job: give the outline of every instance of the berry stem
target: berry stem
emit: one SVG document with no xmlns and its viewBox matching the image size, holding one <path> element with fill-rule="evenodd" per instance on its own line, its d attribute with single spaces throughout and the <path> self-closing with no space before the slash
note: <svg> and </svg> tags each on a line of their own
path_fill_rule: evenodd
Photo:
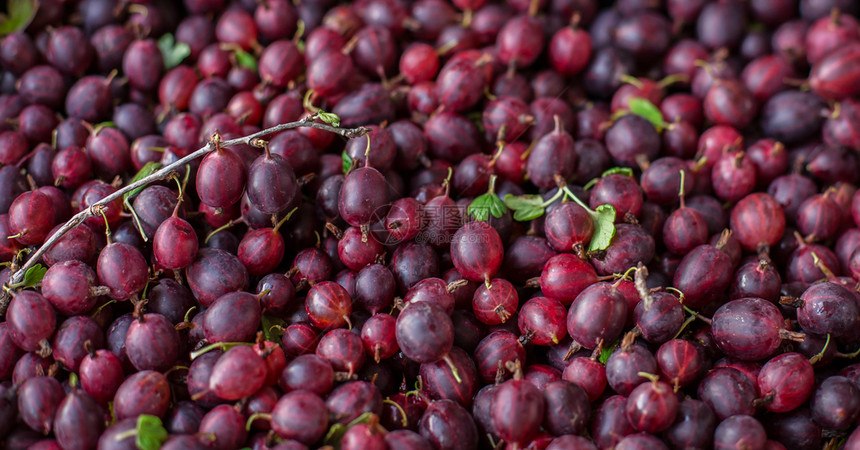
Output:
<svg viewBox="0 0 860 450">
<path fill-rule="evenodd" d="M 249 145 L 254 140 L 280 131 L 303 127 L 314 128 L 331 132 L 347 138 L 355 138 L 366 134 L 369 130 L 363 127 L 351 128 L 341 128 L 322 123 L 316 123 L 312 115 L 300 120 L 277 125 L 246 136 L 221 142 L 220 137 L 211 139 L 206 145 L 184 157 L 133 183 L 129 184 L 106 196 L 75 215 L 61 226 L 39 249 L 35 251 L 29 260 L 11 276 L 8 285 L 12 285 L 22 281 L 27 270 L 34 266 L 40 260 L 42 255 L 64 236 L 68 232 L 82 223 L 88 218 L 94 216 L 111 202 L 134 190 L 168 178 L 177 170 L 194 160 L 202 157 L 220 147 L 228 147 L 243 144 Z M 0 317 L 4 317 L 11 299 L 10 293 L 4 290 L 0 294 Z"/>
</svg>

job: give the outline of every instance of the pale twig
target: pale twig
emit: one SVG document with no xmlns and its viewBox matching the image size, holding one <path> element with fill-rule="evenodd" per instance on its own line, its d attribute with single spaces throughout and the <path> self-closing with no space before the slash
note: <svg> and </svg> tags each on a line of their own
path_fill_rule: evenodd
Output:
<svg viewBox="0 0 860 450">
<path fill-rule="evenodd" d="M 125 186 L 113 193 L 101 199 L 75 215 L 45 241 L 41 247 L 30 255 L 25 264 L 12 274 L 6 286 L 13 286 L 22 281 L 26 272 L 38 262 L 43 254 L 66 233 L 81 224 L 88 218 L 96 215 L 109 203 L 138 188 L 146 186 L 156 181 L 168 179 L 175 172 L 182 169 L 186 164 L 215 150 L 216 146 L 213 139 L 209 143 L 192 153 L 162 168 L 146 177 Z M 298 121 L 277 125 L 243 137 L 219 142 L 220 147 L 227 147 L 242 144 L 250 145 L 254 140 L 280 131 L 302 127 L 315 128 L 335 133 L 347 138 L 353 138 L 361 136 L 367 133 L 368 129 L 361 127 L 348 129 L 335 127 L 326 124 L 314 122 L 318 115 L 314 114 Z M 0 292 L 0 317 L 4 317 L 11 298 L 11 293 L 3 288 Z"/>
</svg>

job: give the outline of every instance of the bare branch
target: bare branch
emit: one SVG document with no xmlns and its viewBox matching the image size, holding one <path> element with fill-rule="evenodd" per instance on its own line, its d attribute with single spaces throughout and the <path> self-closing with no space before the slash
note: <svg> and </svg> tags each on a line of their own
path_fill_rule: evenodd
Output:
<svg viewBox="0 0 860 450">
<path fill-rule="evenodd" d="M 78 213 L 70 219 L 55 233 L 48 238 L 39 249 L 32 253 L 26 263 L 13 273 L 6 286 L 11 286 L 22 281 L 26 272 L 38 262 L 43 254 L 65 234 L 82 223 L 88 218 L 96 215 L 100 209 L 111 202 L 136 189 L 168 178 L 175 172 L 181 169 L 188 163 L 207 154 L 216 149 L 215 142 L 211 142 L 192 153 L 162 168 L 148 176 L 136 182 L 127 185 L 94 203 L 88 208 Z M 250 145 L 254 141 L 260 138 L 280 131 L 302 127 L 314 128 L 332 132 L 347 138 L 354 138 L 366 134 L 369 130 L 363 127 L 349 129 L 334 127 L 326 124 L 314 122 L 317 117 L 316 113 L 298 121 L 282 124 L 242 137 L 220 142 L 220 147 L 227 147 L 242 144 Z M 4 317 L 11 298 L 10 293 L 4 288 L 0 293 L 0 317 Z"/>
</svg>

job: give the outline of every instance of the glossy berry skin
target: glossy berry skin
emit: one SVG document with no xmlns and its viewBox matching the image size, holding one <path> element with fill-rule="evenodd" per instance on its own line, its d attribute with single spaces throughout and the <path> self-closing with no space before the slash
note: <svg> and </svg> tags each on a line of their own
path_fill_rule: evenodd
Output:
<svg viewBox="0 0 860 450">
<path fill-rule="evenodd" d="M 222 250 L 210 248 L 204 248 L 199 250 L 194 262 L 186 268 L 185 274 L 190 288 L 196 299 L 204 306 L 210 306 L 220 297 L 225 294 L 245 289 L 248 284 L 248 273 L 246 268 L 236 256 Z"/>
<path fill-rule="evenodd" d="M 48 434 L 53 426 L 56 411 L 64 397 L 63 389 L 58 381 L 54 377 L 37 376 L 25 380 L 18 389 L 18 412 L 24 423 L 32 429 L 43 434 Z"/>
<path fill-rule="evenodd" d="M 226 208 L 240 200 L 245 187 L 246 175 L 241 159 L 232 151 L 220 149 L 206 155 L 201 162 L 197 172 L 196 183 L 196 189 L 202 203 L 212 207 L 221 208 Z"/>
<path fill-rule="evenodd" d="M 365 349 L 368 355 L 372 356 L 377 363 L 381 360 L 395 355 L 399 349 L 395 337 L 396 319 L 392 316 L 388 314 L 374 314 L 365 323 L 361 330 L 361 338 Z"/>
<path fill-rule="evenodd" d="M 280 398 L 272 411 L 272 419 L 271 423 L 273 431 L 282 439 L 293 439 L 308 445 L 320 439 L 326 433 L 328 422 L 328 413 L 325 402 L 317 395 L 309 391 L 303 390 L 297 390 L 289 393 Z"/>
<path fill-rule="evenodd" d="M 18 196 L 12 203 L 8 210 L 9 231 L 10 235 L 21 235 L 15 239 L 21 244 L 28 246 L 41 244 L 55 224 L 53 203 L 48 195 L 39 191 L 28 191 Z"/>
<path fill-rule="evenodd" d="M 656 343 L 664 343 L 676 335 L 684 321 L 684 313 L 678 298 L 666 292 L 655 292 L 651 294 L 652 300 L 650 307 L 646 309 L 645 302 L 639 300 L 634 309 L 634 315 L 636 324 L 645 340 Z"/>
<path fill-rule="evenodd" d="M 456 300 L 453 294 L 459 287 L 452 285 L 450 292 L 448 289 L 448 284 L 440 278 L 426 278 L 411 287 L 403 298 L 404 303 L 407 304 L 418 302 L 429 302 L 439 307 L 449 315 L 453 313 Z"/>
<path fill-rule="evenodd" d="M 752 95 L 743 83 L 737 80 L 717 80 L 711 87 L 703 101 L 703 108 L 706 118 L 719 125 L 726 125 L 741 129 L 749 125 L 755 117 L 757 106 Z"/>
<path fill-rule="evenodd" d="M 590 428 L 590 433 L 595 444 L 600 448 L 607 448 L 614 447 L 626 436 L 635 432 L 635 430 L 626 418 L 626 410 L 627 396 L 615 395 L 604 400 L 595 413 Z"/>
<path fill-rule="evenodd" d="M 833 199 L 833 197 L 828 190 L 827 193 L 814 195 L 804 200 L 799 206 L 797 211 L 796 222 L 798 230 L 802 235 L 806 236 L 808 241 L 826 240 L 836 236 L 840 227 L 841 208 Z"/>
<path fill-rule="evenodd" d="M 455 345 L 445 359 L 434 362 L 420 364 L 419 375 L 425 382 L 424 389 L 435 399 L 449 399 L 455 401 L 464 407 L 471 407 L 478 386 L 478 378 L 477 369 L 469 354 Z M 453 375 L 456 369 L 457 377 Z"/>
<path fill-rule="evenodd" d="M 110 289 L 109 297 L 121 301 L 127 300 L 141 292 L 145 286 L 148 276 L 148 267 L 145 259 L 139 250 L 126 243 L 118 242 L 109 245 L 103 249 L 98 258 L 97 271 L 99 282 Z"/>
<path fill-rule="evenodd" d="M 757 380 L 758 387 L 763 397 L 767 400 L 763 406 L 770 411 L 780 413 L 794 410 L 803 404 L 813 392 L 814 382 L 814 374 L 813 367 L 807 358 L 800 354 L 791 352 L 779 355 L 768 361 L 762 368 L 758 375 Z"/>
<path fill-rule="evenodd" d="M 406 307 L 397 318 L 395 332 L 397 343 L 403 353 L 412 360 L 421 363 L 427 363 L 437 361 L 448 353 L 453 345 L 454 329 L 450 317 L 439 307 L 428 302 L 413 302 Z"/>
<path fill-rule="evenodd" d="M 768 357 L 778 348 L 785 333 L 782 315 L 774 304 L 760 298 L 741 298 L 727 303 L 722 306 L 714 313 L 712 325 L 712 334 L 718 348 L 726 354 L 732 357 L 748 361 L 754 361 Z"/>
<path fill-rule="evenodd" d="M 661 381 L 643 383 L 636 387 L 629 395 L 626 410 L 626 416 L 632 426 L 637 430 L 653 434 L 663 431 L 672 425 L 678 410 L 678 398 L 669 384 Z"/>
<path fill-rule="evenodd" d="M 567 180 L 576 173 L 577 159 L 573 137 L 563 128 L 560 116 L 555 116 L 555 128 L 550 132 L 544 135 L 535 143 L 529 156 L 526 168 L 526 172 L 530 181 L 541 189 L 549 189 L 556 187 L 555 176 L 558 175 Z"/>
<path fill-rule="evenodd" d="M 519 68 L 529 67 L 540 54 L 539 49 L 543 48 L 544 34 L 538 21 L 533 17 L 526 15 L 522 15 L 509 20 L 499 32 L 496 43 L 499 58 L 505 66 L 514 64 Z"/>
<path fill-rule="evenodd" d="M 737 270 L 732 281 L 729 294 L 731 299 L 735 299 L 745 297 L 757 297 L 765 299 L 772 302 L 778 301 L 780 294 L 782 283 L 778 270 L 772 262 L 763 258 L 757 261 L 753 260 L 740 266 Z"/>
<path fill-rule="evenodd" d="M 201 327 L 205 338 L 209 343 L 222 342 L 238 342 L 249 341 L 255 334 L 260 322 L 261 312 L 258 297 L 245 292 L 230 292 L 218 298 L 203 314 Z"/>
<path fill-rule="evenodd" d="M 858 416 L 860 416 L 860 390 L 847 378 L 840 376 L 831 376 L 824 380 L 816 389 L 810 401 L 810 407 L 813 420 L 824 427 L 831 429 L 844 430 L 849 428 L 855 424 Z"/>
<path fill-rule="evenodd" d="M 161 314 L 153 313 L 141 314 L 140 319 L 133 321 L 130 325 L 126 335 L 126 350 L 132 365 L 139 370 L 148 370 L 165 371 L 171 368 L 178 358 L 180 350 L 179 345 L 179 335 L 171 321 Z"/>
<path fill-rule="evenodd" d="M 692 308 L 700 308 L 716 300 L 723 291 L 728 288 L 732 278 L 732 263 L 728 254 L 710 245 L 705 244 L 694 248 L 681 261 L 674 275 L 673 285 L 684 293 L 685 297 L 684 304 Z"/>
<path fill-rule="evenodd" d="M 518 313 L 518 326 L 522 334 L 534 333 L 530 342 L 536 345 L 547 346 L 557 344 L 566 337 L 567 332 L 566 325 L 567 309 L 557 300 L 546 297 L 535 297 L 523 303 Z"/>
<path fill-rule="evenodd" d="M 756 419 L 750 415 L 734 415 L 723 420 L 716 428 L 714 432 L 714 442 L 715 448 L 764 448 L 767 439 L 767 435 L 764 426 Z"/>
<path fill-rule="evenodd" d="M 590 242 L 594 231 L 594 223 L 587 211 L 576 203 L 567 202 L 554 207 L 547 215 L 544 225 L 544 230 L 550 246 L 557 251 L 562 252 L 575 251 Z"/>
<path fill-rule="evenodd" d="M 563 75 L 568 76 L 576 75 L 584 70 L 590 58 L 592 50 L 592 39 L 586 31 L 573 27 L 566 27 L 556 32 L 553 36 L 549 44 L 548 51 L 550 62 L 557 72 Z"/>
<path fill-rule="evenodd" d="M 237 255 L 239 259 L 247 268 L 250 275 L 260 276 L 268 274 L 275 270 L 281 262 L 283 258 L 285 250 L 284 239 L 276 229 L 266 227 L 248 231 L 239 243 L 239 247 L 237 251 Z"/>
<path fill-rule="evenodd" d="M 338 259 L 348 268 L 358 271 L 369 265 L 374 263 L 384 252 L 383 246 L 374 235 L 366 236 L 360 227 L 351 227 L 344 231 L 343 237 L 337 243 Z"/>
<path fill-rule="evenodd" d="M 491 415 L 493 429 L 499 436 L 509 442 L 521 443 L 526 442 L 535 435 L 543 421 L 545 402 L 543 394 L 539 389 L 529 382 L 524 380 L 513 379 L 501 384 L 494 393 Z"/>
<path fill-rule="evenodd" d="M 559 300 L 563 305 L 568 306 L 588 287 L 598 281 L 597 274 L 591 264 L 572 254 L 560 254 L 547 259 L 540 274 L 540 288 L 546 296 Z"/>
<path fill-rule="evenodd" d="M 735 202 L 752 192 L 756 184 L 756 169 L 754 164 L 741 151 L 733 154 L 726 154 L 722 155 L 713 167 L 711 175 L 713 188 L 716 195 L 719 199 L 728 202 Z"/>
<path fill-rule="evenodd" d="M 251 346 L 236 346 L 221 355 L 213 367 L 209 382 L 209 387 L 214 394 L 223 399 L 233 401 L 253 395 L 264 385 L 266 377 L 266 367 L 263 359 Z"/>
<path fill-rule="evenodd" d="M 154 39 L 135 40 L 128 48 L 123 58 L 123 71 L 129 79 L 130 85 L 134 88 L 143 91 L 151 91 L 157 88 L 162 74 L 162 65 L 158 64 L 162 57 L 158 45 Z"/>
<path fill-rule="evenodd" d="M 315 284 L 309 291 L 305 301 L 305 308 L 309 318 L 313 324 L 319 328 L 324 329 L 331 327 L 341 327 L 347 323 L 347 319 L 352 311 L 352 301 L 349 294 L 346 289 L 334 282 L 329 281 L 325 281 L 320 283 Z"/>
<path fill-rule="evenodd" d="M 119 387 L 114 398 L 114 409 L 118 420 L 129 418 L 135 418 L 142 414 L 148 414 L 162 417 L 168 409 L 170 401 L 170 389 L 166 377 L 160 373 L 154 371 L 144 370 L 136 373 L 128 377 Z"/>
<path fill-rule="evenodd" d="M 823 336 L 829 334 L 837 337 L 850 333 L 853 328 L 857 326 L 858 314 L 856 296 L 843 286 L 833 283 L 817 283 L 806 289 L 799 299 L 804 303 L 797 309 L 797 319 L 804 331 Z"/>
<path fill-rule="evenodd" d="M 284 211 L 295 203 L 298 192 L 298 186 L 293 169 L 285 158 L 280 155 L 267 153 L 255 159 L 248 169 L 247 182 L 247 193 L 250 203 L 265 214 L 274 214 Z"/>
<path fill-rule="evenodd" d="M 860 62 L 857 57 L 860 52 L 860 43 L 852 42 L 828 54 L 814 65 L 809 77 L 811 90 L 826 100 L 840 100 L 852 96 L 858 92 L 857 82 L 860 78 Z"/>
<path fill-rule="evenodd" d="M 198 241 L 196 233 L 190 223 L 180 217 L 172 216 L 159 225 L 153 238 L 153 258 L 158 265 L 166 269 L 183 269 L 189 266 L 193 262 L 198 250 Z"/>
<path fill-rule="evenodd" d="M 467 410 L 452 400 L 438 400 L 433 402 L 427 407 L 419 423 L 419 433 L 431 443 L 434 448 L 450 450 L 457 449 L 476 449 L 478 445 L 478 431 L 473 419 Z"/>
<path fill-rule="evenodd" d="M 476 289 L 472 299 L 472 307 L 476 318 L 483 323 L 489 325 L 498 325 L 505 322 L 512 316 L 519 306 L 519 298 L 514 286 L 509 281 L 499 278 L 490 280 L 489 285 L 483 284 Z"/>
<path fill-rule="evenodd" d="M 586 348 L 594 349 L 602 339 L 605 342 L 610 342 L 620 336 L 627 317 L 627 302 L 614 285 L 604 282 L 599 282 L 590 286 L 580 293 L 571 305 L 567 317 L 567 330 L 573 340 Z"/>
<path fill-rule="evenodd" d="M 471 281 L 487 281 L 494 276 L 501 266 L 504 255 L 504 249 L 498 232 L 487 223 L 482 221 L 467 222 L 455 234 L 451 242 L 451 255 L 454 266 L 465 278 Z"/>
<path fill-rule="evenodd" d="M 670 214 L 663 226 L 663 241 L 669 251 L 679 255 L 685 255 L 698 246 L 706 243 L 708 238 L 708 229 L 706 221 L 704 217 L 698 210 L 688 207 L 681 207 Z"/>
<path fill-rule="evenodd" d="M 15 296 L 10 303 L 6 314 L 9 336 L 18 347 L 25 351 L 38 351 L 43 345 L 47 345 L 47 340 L 54 332 L 56 325 L 56 319 L 54 310 L 49 301 L 35 291 L 22 291 Z"/>
<path fill-rule="evenodd" d="M 51 266 L 42 281 L 42 294 L 61 314 L 70 315 L 83 314 L 92 309 L 98 301 L 98 297 L 93 290 L 97 283 L 95 272 L 83 262 L 75 260 L 68 260 Z"/>
<path fill-rule="evenodd" d="M 684 386 L 689 384 L 696 380 L 701 374 L 705 367 L 705 362 L 703 356 L 695 345 L 685 340 L 679 339 L 672 339 L 662 344 L 658 350 L 655 356 L 661 375 L 674 386 Z"/>
<path fill-rule="evenodd" d="M 360 227 L 376 221 L 385 216 L 390 200 L 387 184 L 383 175 L 373 167 L 361 167 L 350 172 L 346 177 L 342 186 L 338 202 L 338 207 L 341 217 L 353 226 Z"/>
<path fill-rule="evenodd" d="M 723 420 L 728 417 L 738 414 L 754 414 L 755 408 L 752 402 L 757 397 L 756 389 L 753 381 L 738 369 L 725 367 L 712 369 L 699 383 L 697 392 L 698 398 L 708 405 L 718 419 Z"/>
<path fill-rule="evenodd" d="M 54 432 L 58 441 L 64 448 L 92 448 L 96 446 L 100 435 L 105 426 L 103 418 L 104 410 L 91 396 L 84 392 L 74 390 L 63 399 L 58 406 L 54 422 Z"/>
<path fill-rule="evenodd" d="M 358 331 L 352 332 L 344 328 L 338 328 L 329 331 L 322 336 L 316 349 L 316 355 L 324 358 L 330 362 L 334 370 L 347 373 L 350 376 L 361 370 L 365 363 L 366 359 L 366 353 L 360 336 Z"/>
<path fill-rule="evenodd" d="M 84 357 L 79 366 L 79 375 L 81 383 L 81 388 L 102 405 L 107 405 L 108 401 L 112 400 L 117 389 L 122 383 L 124 379 L 122 364 L 117 356 L 110 351 L 99 349 Z"/>
<path fill-rule="evenodd" d="M 428 44 L 416 43 L 407 48 L 403 53 L 399 61 L 399 69 L 404 78 L 411 86 L 421 82 L 431 81 L 435 76 L 439 68 L 439 58 L 434 48 Z"/>
</svg>

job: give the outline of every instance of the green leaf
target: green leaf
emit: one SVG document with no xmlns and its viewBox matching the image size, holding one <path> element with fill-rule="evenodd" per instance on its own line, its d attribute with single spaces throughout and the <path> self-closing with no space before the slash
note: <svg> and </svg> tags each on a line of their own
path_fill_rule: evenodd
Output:
<svg viewBox="0 0 860 450">
<path fill-rule="evenodd" d="M 234 52 L 236 58 L 236 62 L 241 66 L 253 70 L 255 73 L 258 69 L 257 60 L 253 55 L 245 51 L 240 48 L 236 48 Z"/>
<path fill-rule="evenodd" d="M 600 363 L 605 365 L 608 359 L 617 347 L 619 343 L 619 340 L 615 340 L 610 346 L 602 348 L 601 353 L 598 359 Z"/>
<path fill-rule="evenodd" d="M 23 281 L 23 287 L 27 288 L 36 286 L 41 282 L 44 276 L 48 269 L 40 264 L 36 264 L 28 269 L 25 273 Z"/>
<path fill-rule="evenodd" d="M 286 322 L 282 319 L 273 316 L 263 315 L 261 320 L 263 335 L 265 340 L 272 342 L 280 343 L 283 332 L 283 328 L 286 327 Z"/>
<path fill-rule="evenodd" d="M 322 121 L 335 127 L 340 127 L 340 119 L 338 115 L 320 110 L 317 113 L 317 115 Z"/>
<path fill-rule="evenodd" d="M 507 209 L 503 201 L 494 193 L 489 192 L 475 198 L 470 204 L 467 209 L 467 213 L 479 221 L 487 221 L 491 215 L 496 218 L 501 218 L 507 210 Z"/>
<path fill-rule="evenodd" d="M 7 0 L 6 5 L 7 14 L 0 14 L 0 35 L 7 35 L 17 31 L 23 30 L 30 24 L 36 13 L 39 7 L 39 0 Z"/>
<path fill-rule="evenodd" d="M 129 184 L 131 184 L 145 178 L 158 170 L 162 167 L 162 164 L 158 162 L 147 162 L 137 173 L 132 179 Z M 125 201 L 141 192 L 146 186 L 142 186 L 128 192 L 123 195 L 123 200 Z"/>
<path fill-rule="evenodd" d="M 605 171 L 601 174 L 601 178 L 610 175 L 615 174 L 619 174 L 624 175 L 629 177 L 633 177 L 633 171 L 631 168 L 619 167 L 615 167 Z"/>
<path fill-rule="evenodd" d="M 529 221 L 541 216 L 545 213 L 544 201 L 542 197 L 538 195 L 529 195 L 515 196 L 507 194 L 504 200 L 504 205 L 508 208 L 514 211 L 513 218 L 518 221 Z"/>
<path fill-rule="evenodd" d="M 634 97 L 629 100 L 629 108 L 631 113 L 644 118 L 653 124 L 658 130 L 664 128 L 665 122 L 663 118 L 662 113 L 657 106 L 644 98 Z"/>
<path fill-rule="evenodd" d="M 332 426 L 327 433 L 324 439 L 324 444 L 333 446 L 336 448 L 340 448 L 340 444 L 344 435 L 352 426 L 360 424 L 368 424 L 375 413 L 370 412 L 366 412 L 348 424 L 341 424 L 339 423 Z"/>
<path fill-rule="evenodd" d="M 522 222 L 527 221 L 533 220 L 540 217 L 544 214 L 545 210 L 543 207 L 528 207 L 518 210 L 516 210 L 513 215 L 514 220 Z"/>
<path fill-rule="evenodd" d="M 605 250 L 610 244 L 615 234 L 616 230 L 614 223 L 616 216 L 616 209 L 611 205 L 605 204 L 597 207 L 595 212 L 592 216 L 594 221 L 595 229 L 592 239 L 589 246 L 589 251 Z"/>
<path fill-rule="evenodd" d="M 181 42 L 175 42 L 173 34 L 165 33 L 158 41 L 158 47 L 162 55 L 165 68 L 169 70 L 179 65 L 186 58 L 191 54 L 191 50 L 188 44 Z"/>
<path fill-rule="evenodd" d="M 354 162 L 352 157 L 349 156 L 346 150 L 345 149 L 342 153 L 342 157 L 343 173 L 346 174 L 350 171 L 352 167 Z"/>
<path fill-rule="evenodd" d="M 514 196 L 511 194 L 507 194 L 504 199 L 504 205 L 513 210 L 534 207 L 543 207 L 544 200 L 540 195 L 528 195 Z"/>
<path fill-rule="evenodd" d="M 144 414 L 138 417 L 137 424 L 136 445 L 141 450 L 158 450 L 164 442 L 168 439 L 168 434 L 163 425 L 161 420 L 156 416 Z"/>
</svg>

